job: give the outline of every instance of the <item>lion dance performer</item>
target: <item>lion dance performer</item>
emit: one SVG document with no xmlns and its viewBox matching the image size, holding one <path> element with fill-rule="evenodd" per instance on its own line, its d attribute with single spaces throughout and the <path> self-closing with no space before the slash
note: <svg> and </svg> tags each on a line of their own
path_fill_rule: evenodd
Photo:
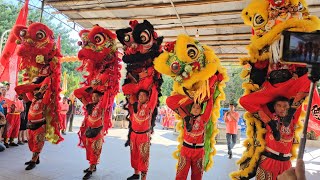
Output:
<svg viewBox="0 0 320 180">
<path fill-rule="evenodd" d="M 214 147 L 215 141 L 215 137 L 217 133 L 217 118 L 219 117 L 220 101 L 225 98 L 223 88 L 228 78 L 226 74 L 226 70 L 221 66 L 220 61 L 209 47 L 201 44 L 196 40 L 186 35 L 179 35 L 175 42 L 167 43 L 165 49 L 168 51 L 161 54 L 155 61 L 155 69 L 161 73 L 172 77 L 174 81 L 172 95 L 167 98 L 166 102 L 169 108 L 176 112 L 181 120 L 177 125 L 180 134 L 178 138 L 179 143 L 178 150 L 174 153 L 174 157 L 178 160 L 176 180 L 186 180 L 190 167 L 192 168 L 191 180 L 201 180 L 203 173 L 211 168 L 213 164 L 213 157 L 216 152 Z"/>
<path fill-rule="evenodd" d="M 130 28 L 116 30 L 117 37 L 118 39 L 124 47 L 124 55 L 122 60 L 126 65 L 127 74 L 122 88 L 123 92 L 126 96 L 127 102 L 124 106 L 125 109 L 129 111 L 129 127 L 128 140 L 125 145 L 126 146 L 130 145 L 131 153 L 131 165 L 135 172 L 129 179 L 140 179 L 140 171 L 141 173 L 142 179 L 146 179 L 146 175 L 148 170 L 149 158 L 150 136 L 153 132 L 153 128 L 155 124 L 155 120 L 157 113 L 158 99 L 157 97 L 161 96 L 160 91 L 160 87 L 162 83 L 161 75 L 154 69 L 153 64 L 154 59 L 162 52 L 161 44 L 163 40 L 163 37 L 159 37 L 155 31 L 153 26 L 149 21 L 145 20 L 141 23 L 139 23 L 135 20 L 130 22 Z"/>
<path fill-rule="evenodd" d="M 96 171 L 96 166 L 99 162 L 105 135 L 107 134 L 108 129 L 112 126 L 111 121 L 112 105 L 113 107 L 114 98 L 119 91 L 120 72 L 121 68 L 120 62 L 121 60 L 118 56 L 115 39 L 116 39 L 116 35 L 109 30 L 96 25 L 90 30 L 82 30 L 79 34 L 82 40 L 79 44 L 82 48 L 78 54 L 78 58 L 83 61 L 79 69 L 81 71 L 86 71 L 89 73 L 85 77 L 86 80 L 81 88 L 75 90 L 74 94 L 85 106 L 85 117 L 82 123 L 82 125 L 78 134 L 80 139 L 79 146 L 86 149 L 86 157 L 90 164 L 89 168 L 84 170 L 85 175 L 84 175 L 83 179 L 89 179 L 94 171 Z"/>
<path fill-rule="evenodd" d="M 298 119 L 301 113 L 301 105 L 309 91 L 310 83 L 307 77 L 307 71 L 305 66 L 300 65 L 284 64 L 279 61 L 280 37 L 281 33 L 286 30 L 304 32 L 312 32 L 320 28 L 320 22 L 318 18 L 309 14 L 306 2 L 302 0 L 252 0 L 250 4 L 242 11 L 242 17 L 246 25 L 252 26 L 253 35 L 250 43 L 248 47 L 250 57 L 241 59 L 241 63 L 247 67 L 242 74 L 243 77 L 249 77 L 249 82 L 244 82 L 245 95 L 240 98 L 240 104 L 248 111 L 245 115 L 247 126 L 247 138 L 244 143 L 246 150 L 241 158 L 238 162 L 241 170 L 231 173 L 232 179 L 248 179 L 254 176 L 258 179 L 277 179 L 277 176 L 292 166 L 290 160 L 296 158 L 299 136 L 302 128 L 302 124 Z M 282 115 L 276 112 L 281 103 L 284 110 Z M 288 98 L 290 103 L 288 108 L 285 106 L 286 102 Z M 278 98 L 284 98 L 280 102 Z"/>
<path fill-rule="evenodd" d="M 39 155 L 44 145 L 44 141 L 47 140 L 53 144 L 57 144 L 63 140 L 60 134 L 59 129 L 60 116 L 58 116 L 60 108 L 59 106 L 60 92 L 60 61 L 61 55 L 56 45 L 53 32 L 45 25 L 41 23 L 31 23 L 28 27 L 22 26 L 15 26 L 13 30 L 15 35 L 18 38 L 17 43 L 21 45 L 17 53 L 21 58 L 19 69 L 24 72 L 24 84 L 16 87 L 15 90 L 19 96 L 32 101 L 32 102 L 28 116 L 28 125 L 27 123 L 29 138 L 28 144 L 30 150 L 33 154 L 32 159 L 24 164 L 28 165 L 25 170 L 30 170 L 40 163 L 39 159 Z"/>
</svg>

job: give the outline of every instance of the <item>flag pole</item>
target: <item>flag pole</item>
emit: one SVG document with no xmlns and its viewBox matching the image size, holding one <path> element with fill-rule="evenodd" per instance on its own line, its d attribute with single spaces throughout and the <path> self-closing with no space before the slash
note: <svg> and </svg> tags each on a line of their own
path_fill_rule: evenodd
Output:
<svg viewBox="0 0 320 180">
<path fill-rule="evenodd" d="M 42 20 L 44 9 L 45 0 L 42 0 L 41 9 L 40 19 L 39 22 L 42 22 Z"/>
<path fill-rule="evenodd" d="M 306 144 L 307 134 L 307 130 L 309 122 L 310 113 L 313 97 L 314 92 L 316 85 L 320 78 L 320 69 L 318 66 L 318 64 L 307 64 L 308 72 L 308 77 L 311 82 L 308 105 L 306 112 L 306 116 L 304 124 L 302 137 L 300 138 L 300 142 L 298 155 L 298 159 L 303 159 Z"/>
</svg>

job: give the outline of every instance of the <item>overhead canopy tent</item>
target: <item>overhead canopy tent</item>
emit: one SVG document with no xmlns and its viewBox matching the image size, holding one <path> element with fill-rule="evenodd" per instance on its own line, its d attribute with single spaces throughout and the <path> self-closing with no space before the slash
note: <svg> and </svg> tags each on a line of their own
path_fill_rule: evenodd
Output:
<svg viewBox="0 0 320 180">
<path fill-rule="evenodd" d="M 214 49 L 216 53 L 223 62 L 239 62 L 238 58 L 247 55 L 245 47 L 249 42 L 251 34 L 251 29 L 244 24 L 240 16 L 242 10 L 247 4 L 247 0 L 154 0 L 65 0 L 45 0 L 46 4 L 51 6 L 59 11 L 53 13 L 62 13 L 70 18 L 70 21 L 77 23 L 84 28 L 91 28 L 93 25 L 98 24 L 111 30 L 127 27 L 130 20 L 136 19 L 140 21 L 146 19 L 152 23 L 159 35 L 165 36 L 164 42 L 174 40 L 177 35 L 183 33 L 193 36 L 199 35 L 198 40 L 208 45 Z M 307 0 L 311 14 L 320 16 L 320 0 Z"/>
</svg>

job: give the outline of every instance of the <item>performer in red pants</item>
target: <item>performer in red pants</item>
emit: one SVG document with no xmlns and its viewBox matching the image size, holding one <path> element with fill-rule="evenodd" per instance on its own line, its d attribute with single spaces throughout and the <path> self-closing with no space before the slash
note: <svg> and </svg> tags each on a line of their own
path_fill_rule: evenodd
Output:
<svg viewBox="0 0 320 180">
<path fill-rule="evenodd" d="M 46 91 L 44 95 L 40 93 L 41 88 L 36 88 L 33 90 L 33 94 L 30 93 L 24 94 L 24 98 L 28 98 L 32 102 L 28 113 L 28 121 L 27 126 L 29 139 L 28 140 L 28 145 L 30 150 L 33 154 L 31 160 L 25 163 L 25 165 L 29 165 L 24 169 L 29 170 L 33 169 L 36 165 L 40 163 L 39 156 L 41 152 L 44 145 L 45 140 L 46 128 L 46 120 L 44 114 L 46 107 L 46 106 L 50 101 L 50 91 Z M 27 89 L 21 89 L 17 87 L 15 90 L 16 90 L 18 94 L 22 94 L 24 90 L 29 90 Z"/>
<path fill-rule="evenodd" d="M 276 180 L 278 175 L 279 175 L 288 169 L 292 167 L 290 159 L 292 155 L 291 154 L 292 147 L 293 143 L 298 142 L 294 139 L 295 127 L 301 112 L 301 106 L 294 115 L 293 119 L 288 126 L 285 126 L 283 122 L 283 118 L 287 116 L 288 111 L 290 108 L 289 101 L 286 97 L 282 97 L 282 96 L 275 99 L 274 101 L 272 118 L 276 121 L 277 125 L 277 129 L 279 130 L 280 134 L 280 140 L 276 141 L 272 133 L 272 129 L 268 126 L 266 127 L 267 131 L 265 135 L 266 146 L 265 150 L 262 154 L 257 171 L 256 175 L 256 179 L 261 180 L 268 179 L 272 180 Z"/>
<path fill-rule="evenodd" d="M 213 97 L 209 98 L 206 102 L 208 104 L 204 107 L 205 102 L 201 104 L 194 103 L 193 104 L 191 98 L 182 104 L 179 104 L 179 100 L 183 99 L 184 95 L 175 95 L 167 98 L 167 105 L 173 110 L 181 114 L 183 110 L 185 115 L 184 120 L 184 128 L 183 145 L 181 151 L 177 169 L 176 180 L 186 180 L 190 167 L 192 172 L 191 177 L 192 180 L 201 180 L 203 174 L 204 152 L 204 139 L 205 127 L 209 120 L 212 111 L 213 103 Z M 191 105 L 191 110 L 189 111 L 188 109 Z M 203 113 L 203 108 L 206 108 Z"/>
<path fill-rule="evenodd" d="M 20 114 L 23 110 L 17 103 L 19 102 L 14 102 L 16 103 L 12 103 L 9 108 L 9 111 L 6 117 L 7 121 L 7 130 L 6 141 L 5 143 L 10 145 L 11 146 L 18 146 L 18 144 L 14 143 L 14 139 L 18 137 L 19 133 L 20 123 Z"/>
<path fill-rule="evenodd" d="M 299 78 L 296 71 L 300 67 L 296 65 L 291 65 L 285 64 L 278 63 L 274 64 L 270 64 L 268 72 L 268 80 L 264 82 L 261 88 L 257 91 L 244 96 L 240 98 L 240 103 L 242 107 L 251 113 L 255 114 L 260 119 L 271 128 L 275 139 L 278 140 L 280 139 L 280 133 L 276 127 L 276 121 L 261 108 L 274 99 L 279 96 L 285 97 L 289 99 L 293 98 L 293 101 L 289 109 L 286 117 L 284 117 L 284 125 L 287 126 L 289 125 L 295 112 L 300 106 L 308 94 L 310 86 L 310 82 L 308 79 L 307 74 L 301 75 Z"/>
<path fill-rule="evenodd" d="M 83 97 L 90 97 L 90 93 L 87 92 L 82 88 L 79 89 L 75 90 L 74 95 L 81 100 L 86 107 L 86 111 L 87 113 L 80 129 L 79 133 L 78 133 L 80 140 L 79 146 L 86 148 L 86 157 L 90 164 L 89 168 L 84 170 L 85 175 L 84 175 L 83 179 L 87 179 L 91 178 L 93 172 L 96 171 L 96 166 L 100 160 L 100 155 L 102 150 L 102 146 L 104 141 L 104 110 L 101 99 L 104 94 L 96 90 L 92 91 L 92 100 L 89 104 Z"/>
<path fill-rule="evenodd" d="M 149 91 L 142 89 L 138 90 L 137 96 L 138 102 L 134 103 L 133 105 L 129 105 L 130 118 L 132 130 L 130 137 L 131 166 L 134 170 L 134 174 L 126 179 L 130 180 L 135 179 L 140 179 L 140 171 L 141 173 L 141 179 L 146 180 L 147 173 L 149 165 L 150 141 L 150 137 L 153 132 L 151 132 L 151 120 L 153 112 L 157 103 L 157 99 L 158 95 L 157 90 L 155 85 L 153 85 L 152 90 L 150 97 L 149 96 Z"/>
</svg>

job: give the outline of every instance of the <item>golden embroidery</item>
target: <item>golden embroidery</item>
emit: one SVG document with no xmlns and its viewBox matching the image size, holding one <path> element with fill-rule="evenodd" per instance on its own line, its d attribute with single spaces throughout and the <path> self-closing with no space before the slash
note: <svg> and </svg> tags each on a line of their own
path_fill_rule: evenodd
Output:
<svg viewBox="0 0 320 180">
<path fill-rule="evenodd" d="M 135 121 L 140 124 L 144 122 L 145 121 L 150 119 L 150 115 L 144 116 L 142 117 L 138 116 L 135 112 L 134 114 L 134 121 Z"/>
<path fill-rule="evenodd" d="M 192 137 L 200 136 L 204 134 L 204 133 L 203 129 L 202 131 L 196 132 L 187 132 L 185 133 Z"/>
<path fill-rule="evenodd" d="M 102 117 L 101 108 L 100 111 L 97 107 L 97 105 L 92 112 L 92 113 L 88 118 L 89 121 L 91 122 L 95 122 L 102 119 Z"/>
<path fill-rule="evenodd" d="M 40 133 L 36 135 L 36 142 L 39 143 L 46 141 L 45 140 L 45 133 Z"/>
<path fill-rule="evenodd" d="M 150 144 L 149 142 L 144 142 L 146 143 L 141 143 L 139 148 L 140 150 L 141 156 L 143 157 L 141 157 L 143 162 L 147 163 L 149 162 L 149 158 Z"/>
<path fill-rule="evenodd" d="M 201 158 L 197 160 L 197 168 L 200 169 L 198 170 L 202 172 L 203 175 L 203 170 L 204 160 L 205 159 Z"/>
<path fill-rule="evenodd" d="M 258 166 L 256 176 L 256 180 L 272 180 L 272 174 L 271 172 L 267 172 L 267 171 L 259 167 Z"/>
<path fill-rule="evenodd" d="M 101 151 L 103 143 L 103 139 L 97 139 L 99 140 L 95 140 L 92 144 L 92 148 L 94 151 L 94 153 L 99 155 Z"/>
<path fill-rule="evenodd" d="M 42 112 L 40 108 L 41 106 L 41 100 L 37 101 L 31 108 L 30 107 L 29 114 L 33 116 L 40 114 L 42 114 Z"/>
<path fill-rule="evenodd" d="M 180 153 L 179 162 L 178 160 L 177 174 L 181 174 L 179 173 L 185 168 L 186 164 L 186 157 L 182 156 L 181 155 Z"/>
</svg>

